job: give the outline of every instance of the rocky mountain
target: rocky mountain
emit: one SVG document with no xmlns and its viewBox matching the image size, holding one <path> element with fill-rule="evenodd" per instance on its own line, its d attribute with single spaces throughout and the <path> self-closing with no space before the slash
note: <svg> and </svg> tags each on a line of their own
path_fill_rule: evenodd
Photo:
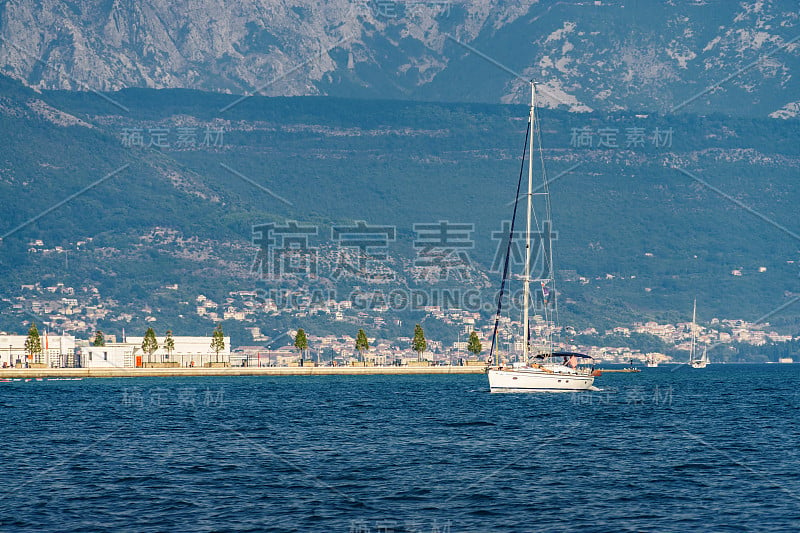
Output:
<svg viewBox="0 0 800 533">
<path fill-rule="evenodd" d="M 797 116 L 800 106 L 800 15 L 794 0 L 728 2 L 723 0 L 672 1 L 661 3 L 613 0 L 557 2 L 478 0 L 330 0 L 322 3 L 308 0 L 218 2 L 214 0 L 46 0 L 28 2 L 0 1 L 0 66 L 5 73 L 37 89 L 114 90 L 128 87 L 179 88 L 270 95 L 328 95 L 354 97 L 505 103 L 525 101 L 525 78 L 541 81 L 544 105 L 577 111 L 645 110 L 663 112 L 729 113 L 786 119 Z"/>
</svg>

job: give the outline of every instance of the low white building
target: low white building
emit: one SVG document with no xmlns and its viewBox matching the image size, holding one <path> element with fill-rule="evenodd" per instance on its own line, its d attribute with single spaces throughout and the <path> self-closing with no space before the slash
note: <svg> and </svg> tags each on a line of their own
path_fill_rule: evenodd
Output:
<svg viewBox="0 0 800 533">
<path fill-rule="evenodd" d="M 211 337 L 174 336 L 175 349 L 169 354 L 164 346 L 166 337 L 157 337 L 159 348 L 149 357 L 142 349 L 143 337 L 127 337 L 124 343 L 108 342 L 103 346 L 83 346 L 79 351 L 81 366 L 89 368 L 135 368 L 157 363 L 170 363 L 182 367 L 195 366 L 199 367 L 211 362 L 230 363 L 230 337 L 224 337 L 225 349 L 220 351 L 218 356 L 211 348 Z"/>
<path fill-rule="evenodd" d="M 174 348 L 169 354 L 165 346 L 166 336 L 156 336 L 159 348 L 149 357 L 141 348 L 144 337 L 134 337 L 130 336 L 125 339 L 127 344 L 135 348 L 134 359 L 134 365 L 138 366 L 149 363 L 178 362 L 180 366 L 202 366 L 209 362 L 230 363 L 231 344 L 230 337 L 224 337 L 224 348 L 217 354 L 211 347 L 211 337 L 199 336 L 173 336 Z"/>
<path fill-rule="evenodd" d="M 135 366 L 136 356 L 141 354 L 141 346 L 137 346 L 129 343 L 107 343 L 103 346 L 90 346 L 80 348 L 80 354 L 81 366 L 88 368 L 132 368 Z"/>
<path fill-rule="evenodd" d="M 43 352 L 29 359 L 25 349 L 25 343 L 28 335 L 0 335 L 0 366 L 8 366 L 23 365 L 27 363 L 44 364 L 49 367 L 61 367 L 74 366 L 78 363 L 75 354 L 75 337 L 70 335 L 58 335 L 43 332 L 40 337 Z"/>
</svg>

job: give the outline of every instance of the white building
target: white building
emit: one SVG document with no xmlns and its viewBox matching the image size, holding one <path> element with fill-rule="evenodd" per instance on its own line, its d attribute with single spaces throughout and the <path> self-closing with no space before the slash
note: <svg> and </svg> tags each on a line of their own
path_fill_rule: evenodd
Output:
<svg viewBox="0 0 800 533">
<path fill-rule="evenodd" d="M 42 354 L 29 358 L 24 346 L 28 335 L 0 335 L 0 366 L 23 366 L 30 364 L 54 368 L 79 366 L 91 368 L 130 368 L 142 366 L 146 363 L 158 363 L 171 362 L 180 366 L 202 366 L 210 362 L 230 363 L 230 337 L 224 337 L 225 348 L 217 354 L 211 349 L 211 337 L 174 336 L 175 348 L 170 355 L 164 347 L 165 337 L 156 337 L 160 348 L 149 358 L 141 348 L 143 337 L 128 337 L 125 343 L 107 342 L 105 346 L 97 346 L 85 345 L 77 349 L 75 336 L 41 333 Z M 113 341 L 113 336 L 107 336 L 108 341 Z"/>
<path fill-rule="evenodd" d="M 23 365 L 27 363 L 44 364 L 49 367 L 60 367 L 73 366 L 77 364 L 75 357 L 75 337 L 70 335 L 57 335 L 50 333 L 41 333 L 42 354 L 31 358 L 27 357 L 25 346 L 27 335 L 0 335 L 0 365 L 13 366 L 17 364 Z"/>
<path fill-rule="evenodd" d="M 158 348 L 148 360 L 148 356 L 144 354 L 141 348 L 144 337 L 134 337 L 128 336 L 125 343 L 135 348 L 134 363 L 137 367 L 145 363 L 177 362 L 182 366 L 190 366 L 193 361 L 195 366 L 201 366 L 206 363 L 215 362 L 230 363 L 231 344 L 230 337 L 224 337 L 224 349 L 217 354 L 211 347 L 211 337 L 199 336 L 173 336 L 174 348 L 170 355 L 165 347 L 166 336 L 157 336 Z M 136 358 L 141 356 L 141 360 Z"/>
<path fill-rule="evenodd" d="M 90 346 L 81 348 L 81 366 L 88 368 L 133 368 L 136 360 L 135 356 L 141 354 L 141 346 L 137 346 L 129 343 L 106 343 L 106 346 Z"/>
</svg>

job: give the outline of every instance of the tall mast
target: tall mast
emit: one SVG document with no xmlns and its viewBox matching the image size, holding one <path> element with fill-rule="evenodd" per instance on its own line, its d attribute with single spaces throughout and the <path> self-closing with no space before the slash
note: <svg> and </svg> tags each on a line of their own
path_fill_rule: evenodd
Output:
<svg viewBox="0 0 800 533">
<path fill-rule="evenodd" d="M 690 361 L 694 359 L 695 348 L 696 336 L 696 329 L 695 325 L 696 321 L 696 299 L 695 297 L 693 307 L 692 330 L 691 348 L 690 355 Z"/>
<path fill-rule="evenodd" d="M 533 152 L 535 125 L 534 123 L 535 89 L 535 85 L 531 80 L 531 96 L 530 115 L 529 119 L 530 125 L 529 148 L 528 186 L 527 195 L 527 211 L 525 241 L 525 268 L 523 284 L 523 347 L 524 363 L 528 363 L 530 356 L 529 331 L 530 281 L 531 237 L 532 211 L 533 183 Z"/>
</svg>

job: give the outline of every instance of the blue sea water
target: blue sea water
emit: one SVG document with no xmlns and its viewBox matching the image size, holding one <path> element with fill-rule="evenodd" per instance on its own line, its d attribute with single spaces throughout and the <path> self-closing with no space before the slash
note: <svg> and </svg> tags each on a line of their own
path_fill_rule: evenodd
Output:
<svg viewBox="0 0 800 533">
<path fill-rule="evenodd" d="M 326 532 L 709 531 L 800 531 L 800 365 L 712 365 L 705 370 L 663 367 L 632 374 L 605 374 L 595 382 L 604 391 L 572 394 L 489 394 L 485 376 L 361 376 L 101 379 L 0 383 L 2 494 L 0 501 L 0 531 L 322 531 Z"/>
</svg>

